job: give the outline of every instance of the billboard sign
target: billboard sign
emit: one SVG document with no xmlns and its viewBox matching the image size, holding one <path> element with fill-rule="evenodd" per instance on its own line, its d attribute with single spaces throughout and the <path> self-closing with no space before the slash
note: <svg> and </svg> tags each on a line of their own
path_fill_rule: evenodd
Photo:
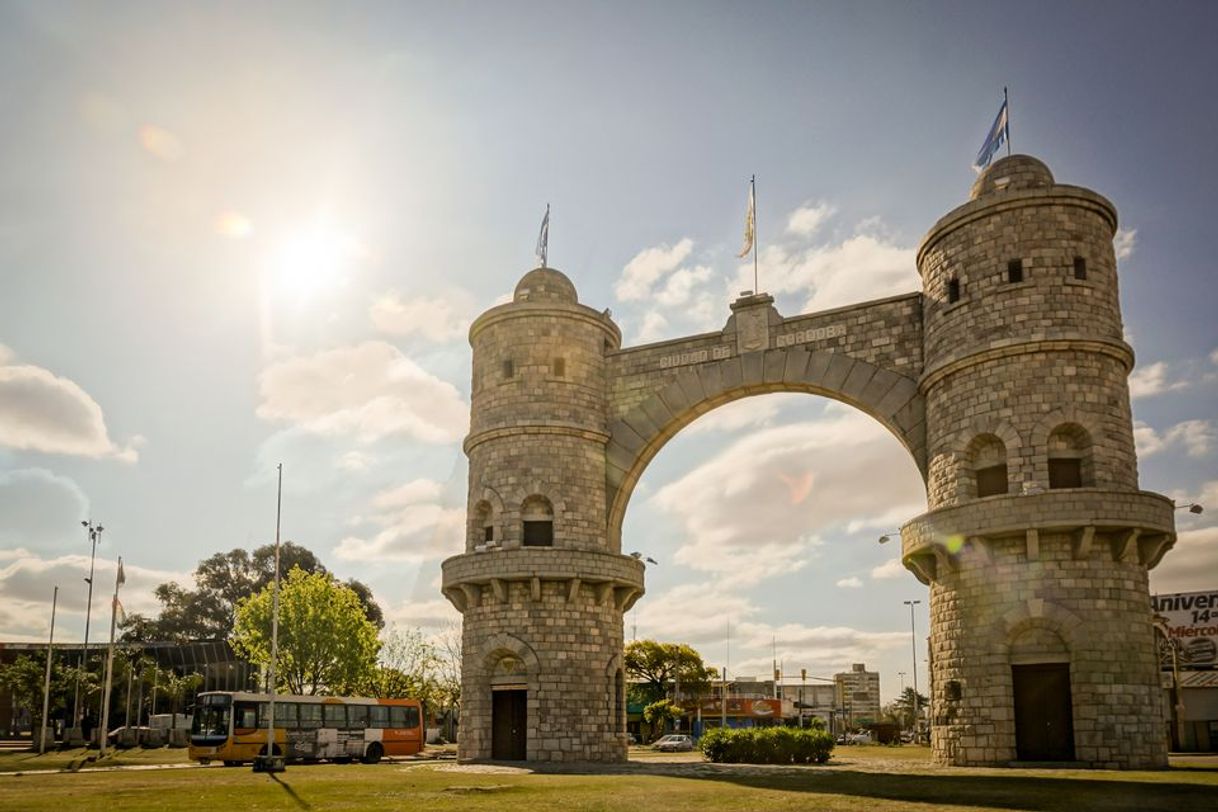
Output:
<svg viewBox="0 0 1218 812">
<path fill-rule="evenodd" d="M 1171 668 L 1171 652 L 1174 648 L 1180 668 L 1218 668 L 1218 590 L 1157 595 L 1151 597 L 1154 611 L 1163 621 L 1171 648 L 1161 648 L 1164 668 Z"/>
</svg>

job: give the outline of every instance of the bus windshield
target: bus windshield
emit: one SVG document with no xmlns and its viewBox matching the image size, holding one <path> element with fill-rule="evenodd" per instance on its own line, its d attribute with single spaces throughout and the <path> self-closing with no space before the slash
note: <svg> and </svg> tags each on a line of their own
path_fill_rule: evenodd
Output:
<svg viewBox="0 0 1218 812">
<path fill-rule="evenodd" d="M 228 734 L 228 725 L 230 709 L 228 706 L 212 705 L 202 705 L 196 707 L 192 723 L 192 736 L 201 737 L 217 737 L 226 738 Z"/>
</svg>

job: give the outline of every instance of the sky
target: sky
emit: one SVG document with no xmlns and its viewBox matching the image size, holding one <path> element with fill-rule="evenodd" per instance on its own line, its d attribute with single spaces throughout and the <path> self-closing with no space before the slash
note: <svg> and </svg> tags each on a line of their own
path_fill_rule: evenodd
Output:
<svg viewBox="0 0 1218 812">
<path fill-rule="evenodd" d="M 155 585 L 189 576 L 211 554 L 274 540 L 276 464 L 284 464 L 283 537 L 313 549 L 336 574 L 368 582 L 392 623 L 434 632 L 460 619 L 439 593 L 439 561 L 463 549 L 471 319 L 505 298 L 531 266 L 540 216 L 552 205 L 549 264 L 567 273 L 589 307 L 612 309 L 628 346 L 722 328 L 737 292 L 752 287 L 752 266 L 738 259 L 749 176 L 756 174 L 760 283 L 785 316 L 919 290 L 914 250 L 934 221 L 968 198 L 974 156 L 1009 86 L 1012 148 L 1046 160 L 1057 178 L 1107 195 L 1121 214 L 1117 244 L 1126 334 L 1139 359 L 1131 380 L 1141 486 L 1211 510 L 1178 514 L 1179 542 L 1150 578 L 1153 592 L 1218 588 L 1218 323 L 1215 319 L 1213 213 L 1218 210 L 1218 109 L 1207 102 L 1218 67 L 1218 9 L 1211 3 L 711 3 L 48 3 L 0 0 L 0 480 L 0 641 L 46 639 L 53 586 L 61 586 L 55 639 L 82 640 L 90 547 L 81 520 L 103 523 L 90 639 L 101 637 L 117 555 L 125 559 L 127 611 L 156 612 Z M 669 442 L 644 473 L 626 514 L 622 546 L 648 554 L 647 594 L 626 617 L 626 637 L 687 641 L 734 676 L 767 675 L 775 658 L 786 672 L 830 676 L 858 661 L 879 672 L 885 700 L 911 682 L 914 659 L 924 689 L 928 590 L 898 564 L 899 546 L 876 541 L 927 508 L 917 468 L 895 438 L 857 410 L 814 396 L 773 394 L 735 402 L 709 413 Z"/>
</svg>

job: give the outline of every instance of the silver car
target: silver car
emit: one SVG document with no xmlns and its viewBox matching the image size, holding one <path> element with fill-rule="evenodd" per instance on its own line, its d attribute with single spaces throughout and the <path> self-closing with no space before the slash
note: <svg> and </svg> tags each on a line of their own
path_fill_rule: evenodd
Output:
<svg viewBox="0 0 1218 812">
<path fill-rule="evenodd" d="M 665 752 L 692 751 L 694 748 L 693 741 L 689 735 L 681 734 L 669 734 L 662 737 L 654 743 L 654 749 Z"/>
</svg>

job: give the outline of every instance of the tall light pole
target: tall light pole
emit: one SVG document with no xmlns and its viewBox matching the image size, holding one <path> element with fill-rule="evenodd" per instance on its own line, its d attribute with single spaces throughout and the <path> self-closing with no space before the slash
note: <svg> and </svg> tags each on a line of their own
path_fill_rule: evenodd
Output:
<svg viewBox="0 0 1218 812">
<path fill-rule="evenodd" d="M 102 525 L 95 525 L 89 520 L 82 520 L 81 525 L 86 528 L 88 537 L 91 543 L 90 574 L 85 580 L 88 584 L 88 593 L 86 609 L 86 622 L 84 636 L 84 647 L 82 661 L 76 675 L 74 698 L 75 727 L 79 728 L 83 716 L 80 705 L 80 684 L 82 672 L 87 668 L 88 662 L 89 640 L 95 553 L 97 544 L 104 529 Z"/>
<path fill-rule="evenodd" d="M 913 687 L 914 691 L 913 708 L 913 728 L 916 736 L 918 728 L 919 710 L 919 704 L 917 674 L 917 654 L 915 624 L 914 613 L 914 607 L 920 604 L 921 600 L 905 601 L 904 604 L 910 606 L 911 630 L 911 647 L 913 663 Z"/>
</svg>

